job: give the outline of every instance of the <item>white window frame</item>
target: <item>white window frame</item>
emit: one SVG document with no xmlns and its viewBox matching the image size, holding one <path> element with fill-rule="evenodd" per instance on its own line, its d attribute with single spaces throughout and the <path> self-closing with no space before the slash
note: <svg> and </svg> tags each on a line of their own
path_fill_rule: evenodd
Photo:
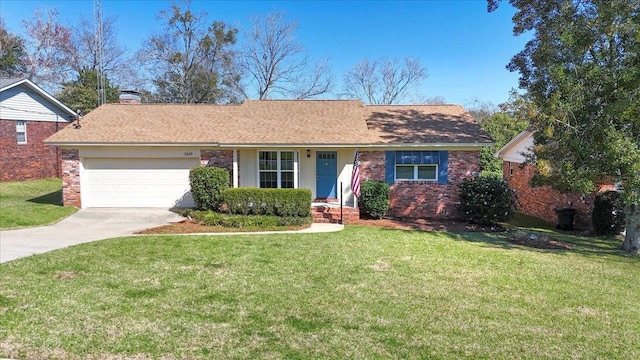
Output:
<svg viewBox="0 0 640 360">
<path fill-rule="evenodd" d="M 22 120 L 18 120 L 17 122 L 16 120 L 16 138 L 17 144 L 27 144 L 27 128 L 26 121 Z M 19 133 L 20 134 L 23 133 L 24 135 L 24 141 L 20 141 L 18 137 Z"/>
<path fill-rule="evenodd" d="M 282 188 L 282 172 L 292 172 L 289 170 L 282 171 L 281 166 L 281 154 L 284 152 L 288 152 L 293 153 L 293 188 L 299 188 L 299 152 L 295 150 L 278 150 L 272 149 L 270 150 L 264 149 L 258 150 L 256 154 L 257 160 L 256 166 L 257 170 L 256 183 L 257 181 L 257 187 L 260 188 L 260 172 L 274 172 L 274 170 L 260 170 L 260 152 L 277 152 L 277 168 L 275 171 L 277 175 L 277 188 Z"/>
<path fill-rule="evenodd" d="M 395 169 L 394 174 L 395 180 L 400 181 L 438 181 L 438 164 L 395 164 Z M 419 170 L 417 169 L 421 166 L 428 166 L 435 167 L 435 178 L 429 179 L 418 178 Z M 413 166 L 413 179 L 397 178 L 398 170 L 398 166 L 404 167 L 408 167 Z"/>
</svg>

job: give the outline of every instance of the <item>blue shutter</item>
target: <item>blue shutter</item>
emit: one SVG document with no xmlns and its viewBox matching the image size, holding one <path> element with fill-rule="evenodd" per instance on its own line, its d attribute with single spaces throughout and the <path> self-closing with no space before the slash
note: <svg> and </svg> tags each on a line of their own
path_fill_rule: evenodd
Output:
<svg viewBox="0 0 640 360">
<path fill-rule="evenodd" d="M 393 184 L 394 183 L 395 175 L 395 151 L 386 151 L 385 156 L 385 182 L 389 184 Z"/>
<path fill-rule="evenodd" d="M 439 164 L 438 168 L 439 170 L 438 179 L 438 183 L 441 184 L 447 184 L 448 180 L 448 151 L 440 151 L 439 154 Z"/>
</svg>

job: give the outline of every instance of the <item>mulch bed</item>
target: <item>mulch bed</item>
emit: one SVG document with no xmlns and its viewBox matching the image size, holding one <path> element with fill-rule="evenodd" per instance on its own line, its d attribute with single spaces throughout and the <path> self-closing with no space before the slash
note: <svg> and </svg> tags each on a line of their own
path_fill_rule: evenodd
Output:
<svg viewBox="0 0 640 360">
<path fill-rule="evenodd" d="M 375 226 L 385 228 L 407 230 L 432 231 L 463 232 L 502 232 L 507 230 L 503 227 L 497 226 L 487 227 L 454 220 L 434 219 L 422 219 L 400 218 L 384 218 L 382 219 L 365 219 L 351 220 L 348 224 L 357 225 Z"/>
<path fill-rule="evenodd" d="M 424 219 L 382 218 L 384 219 L 363 219 L 351 220 L 348 225 L 358 225 L 373 226 L 390 229 L 429 231 L 468 232 L 487 232 L 506 231 L 501 227 L 485 227 L 452 220 Z M 234 232 L 263 231 L 266 229 L 252 229 L 240 228 L 242 229 L 209 226 L 186 219 L 179 222 L 155 228 L 148 229 L 138 232 L 138 234 L 174 234 L 197 233 Z M 287 230 L 298 230 L 309 226 L 291 227 Z"/>
<path fill-rule="evenodd" d="M 463 232 L 504 232 L 507 230 L 502 227 L 486 227 L 453 220 L 429 219 L 387 218 L 381 219 L 359 219 L 350 221 L 348 225 L 359 225 L 380 227 L 388 229 L 407 230 L 430 231 Z M 243 232 L 260 231 L 265 231 L 265 229 L 227 228 L 219 226 L 208 226 L 188 219 L 179 222 L 159 227 L 143 230 L 136 234 L 177 234 L 200 233 Z M 527 236 L 509 236 L 506 241 L 515 244 L 539 249 L 556 250 L 563 250 L 572 249 L 571 245 L 552 238 L 537 237 L 532 239 Z M 286 230 L 299 230 L 309 226 L 303 226 L 301 227 L 291 227 Z"/>
<path fill-rule="evenodd" d="M 178 234 L 201 233 L 219 233 L 242 232 L 267 231 L 271 229 L 240 228 L 231 228 L 219 226 L 208 226 L 188 219 L 178 222 L 154 228 L 147 229 L 142 231 L 136 232 L 136 234 Z M 310 227 L 307 224 L 306 226 L 290 227 L 286 229 L 281 228 L 276 230 L 298 230 Z"/>
</svg>

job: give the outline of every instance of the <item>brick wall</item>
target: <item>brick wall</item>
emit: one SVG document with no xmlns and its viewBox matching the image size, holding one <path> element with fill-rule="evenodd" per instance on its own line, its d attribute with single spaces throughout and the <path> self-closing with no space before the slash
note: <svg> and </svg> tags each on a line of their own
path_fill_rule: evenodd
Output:
<svg viewBox="0 0 640 360">
<path fill-rule="evenodd" d="M 70 206 L 81 207 L 80 167 L 79 154 L 78 149 L 63 149 L 61 152 L 61 169 L 63 200 L 63 205 Z"/>
<path fill-rule="evenodd" d="M 27 144 L 17 144 L 16 133 L 16 121 L 10 120 L 0 120 L 0 181 L 18 181 L 61 176 L 59 164 L 60 151 L 57 147 L 44 145 L 42 141 L 67 125 L 67 123 L 48 122 L 40 121 L 26 121 L 27 140 Z"/>
<path fill-rule="evenodd" d="M 390 203 L 390 215 L 398 217 L 419 218 L 457 218 L 456 209 L 459 198 L 459 192 L 458 185 L 463 179 L 477 175 L 480 170 L 480 151 L 449 151 L 448 168 L 448 182 L 445 186 L 432 181 L 398 181 L 391 186 Z M 385 180 L 385 151 L 362 151 L 360 156 L 362 180 Z"/>
<path fill-rule="evenodd" d="M 233 168 L 233 150 L 201 150 L 201 165 L 204 166 L 225 168 L 232 172 Z"/>
<path fill-rule="evenodd" d="M 554 209 L 559 208 L 570 207 L 576 209 L 576 214 L 574 220 L 574 224 L 576 228 L 588 230 L 592 229 L 591 216 L 596 193 L 588 194 L 574 194 L 576 193 L 565 194 L 553 189 L 549 186 L 537 187 L 533 187 L 529 184 L 531 179 L 535 174 L 535 166 L 512 163 L 505 161 L 503 164 L 503 174 L 504 178 L 512 189 L 514 189 L 518 197 L 518 203 L 520 207 L 520 211 L 526 214 L 547 220 L 551 222 L 557 222 L 557 216 Z M 614 188 L 612 184 L 605 184 L 598 187 L 598 192 L 612 190 Z"/>
<path fill-rule="evenodd" d="M 200 162 L 202 166 L 216 167 L 223 168 L 227 169 L 229 172 L 231 183 L 233 183 L 233 150 L 201 150 L 201 158 Z M 238 152 L 238 164 L 240 154 Z M 239 182 L 239 173 L 238 175 L 238 184 Z"/>
</svg>

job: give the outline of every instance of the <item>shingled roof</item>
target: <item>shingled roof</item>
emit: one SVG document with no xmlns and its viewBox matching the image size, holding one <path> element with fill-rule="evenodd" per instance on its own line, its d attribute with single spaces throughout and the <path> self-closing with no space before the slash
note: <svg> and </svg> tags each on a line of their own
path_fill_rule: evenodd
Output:
<svg viewBox="0 0 640 360">
<path fill-rule="evenodd" d="M 238 105 L 182 104 L 106 104 L 94 110 L 81 119 L 81 128 L 69 126 L 46 140 L 47 144 L 65 145 L 100 144 L 152 144 L 244 146 L 259 145 L 331 145 L 352 146 L 395 144 L 491 144 L 492 140 L 468 114 L 459 105 L 367 106 L 356 100 L 248 100 Z"/>
</svg>

